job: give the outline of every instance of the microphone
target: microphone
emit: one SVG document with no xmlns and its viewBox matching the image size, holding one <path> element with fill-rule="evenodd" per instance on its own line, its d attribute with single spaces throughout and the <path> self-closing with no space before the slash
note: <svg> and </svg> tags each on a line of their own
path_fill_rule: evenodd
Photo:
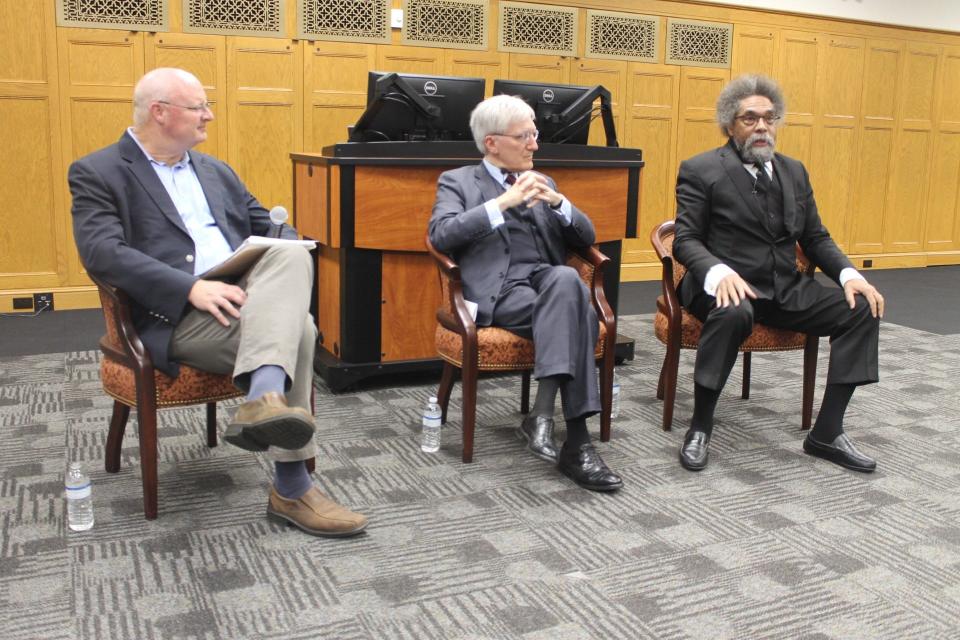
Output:
<svg viewBox="0 0 960 640">
<path fill-rule="evenodd" d="M 288 218 L 288 212 L 283 206 L 277 205 L 270 209 L 269 215 L 272 225 L 267 237 L 274 238 L 279 238 L 280 236 L 282 227 Z"/>
</svg>

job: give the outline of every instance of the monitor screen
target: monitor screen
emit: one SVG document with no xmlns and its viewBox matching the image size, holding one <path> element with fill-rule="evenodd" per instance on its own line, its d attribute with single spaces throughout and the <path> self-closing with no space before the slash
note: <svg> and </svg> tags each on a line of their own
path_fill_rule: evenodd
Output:
<svg viewBox="0 0 960 640">
<path fill-rule="evenodd" d="M 590 94 L 595 92 L 596 87 L 592 87 L 513 80 L 498 80 L 494 82 L 493 94 L 506 94 L 520 97 L 533 108 L 541 142 L 554 143 L 587 144 L 589 133 L 590 122 L 593 116 L 593 99 Z M 572 113 L 564 113 L 579 100 L 583 100 Z"/>
<path fill-rule="evenodd" d="M 472 78 L 371 71 L 368 76 L 367 109 L 349 134 L 352 141 L 472 140 L 469 124 L 470 114 L 475 106 L 484 99 L 485 83 L 484 78 Z"/>
</svg>

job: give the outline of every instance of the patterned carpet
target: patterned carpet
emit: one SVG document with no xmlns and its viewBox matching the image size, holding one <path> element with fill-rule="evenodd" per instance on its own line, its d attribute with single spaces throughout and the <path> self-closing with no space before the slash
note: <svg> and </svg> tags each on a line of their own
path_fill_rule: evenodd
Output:
<svg viewBox="0 0 960 640">
<path fill-rule="evenodd" d="M 801 353 L 755 356 L 752 399 L 739 399 L 739 368 L 721 398 L 709 469 L 696 475 L 680 468 L 676 455 L 692 405 L 692 353 L 682 355 L 675 430 L 662 433 L 655 386 L 663 349 L 653 338 L 649 315 L 621 318 L 621 333 L 637 338 L 636 359 L 618 368 L 625 395 L 611 442 L 599 447 L 607 462 L 625 477 L 626 487 L 616 495 L 591 495 L 523 451 L 513 432 L 520 420 L 518 376 L 481 381 L 475 463 L 460 463 L 459 388 L 455 393 L 440 453 L 422 454 L 416 444 L 421 407 L 435 385 L 381 386 L 335 396 L 318 386 L 318 481 L 333 497 L 371 517 L 368 533 L 350 540 L 317 539 L 266 522 L 264 513 L 270 468 L 263 459 L 229 446 L 204 447 L 202 408 L 167 411 L 160 416 L 160 519 L 143 520 L 135 432 L 131 427 L 120 474 L 103 472 L 103 450 L 111 404 L 99 389 L 96 351 L 0 359 L 0 639 L 15 639 L 466 638 L 584 639 L 589 638 L 958 638 L 960 616 L 960 335 L 940 336 L 885 323 L 881 332 L 882 383 L 859 390 L 848 414 L 848 431 L 881 465 L 874 475 L 855 474 L 802 454 L 799 427 Z M 93 477 L 96 526 L 86 533 L 66 532 L 62 480 L 67 458 L 83 461 Z M 828 348 L 823 342 L 819 372 L 822 386 Z"/>
</svg>

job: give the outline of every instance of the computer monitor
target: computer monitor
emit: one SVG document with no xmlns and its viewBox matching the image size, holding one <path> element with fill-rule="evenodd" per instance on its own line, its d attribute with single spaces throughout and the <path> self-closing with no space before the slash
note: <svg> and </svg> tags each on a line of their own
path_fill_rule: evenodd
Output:
<svg viewBox="0 0 960 640">
<path fill-rule="evenodd" d="M 586 145 L 588 141 L 590 122 L 595 117 L 593 104 L 596 99 L 600 99 L 600 113 L 604 127 L 607 146 L 618 147 L 612 113 L 609 93 L 601 84 L 592 87 L 560 84 L 554 84 L 514 80 L 498 80 L 494 84 L 493 93 L 519 96 L 533 108 L 541 142 L 554 143 L 581 144 Z"/>
<path fill-rule="evenodd" d="M 351 130 L 350 141 L 364 141 L 472 140 L 468 118 L 474 107 L 484 99 L 485 79 L 390 72 L 370 71 L 368 75 L 367 109 Z"/>
</svg>

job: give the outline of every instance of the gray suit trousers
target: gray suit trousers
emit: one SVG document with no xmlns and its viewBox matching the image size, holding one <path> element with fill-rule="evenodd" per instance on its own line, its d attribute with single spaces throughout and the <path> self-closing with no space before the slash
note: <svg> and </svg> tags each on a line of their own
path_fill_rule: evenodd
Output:
<svg viewBox="0 0 960 640">
<path fill-rule="evenodd" d="M 594 354 L 599 331 L 597 314 L 590 301 L 589 290 L 572 267 L 541 264 L 524 283 L 512 282 L 495 304 L 492 324 L 533 340 L 536 352 L 534 378 L 560 376 L 560 392 L 565 420 L 592 416 L 600 411 L 599 383 Z"/>
<path fill-rule="evenodd" d="M 194 309 L 187 314 L 175 329 L 170 347 L 171 359 L 213 373 L 232 374 L 236 385 L 245 391 L 249 388 L 250 373 L 264 365 L 280 366 L 286 372 L 286 391 L 289 404 L 310 410 L 310 396 L 313 380 L 313 360 L 317 330 L 309 310 L 310 292 L 313 280 L 313 263 L 309 252 L 301 246 L 276 246 L 270 248 L 236 283 L 247 292 L 247 301 L 241 308 L 239 321 L 232 319 L 229 327 L 223 326 L 209 313 Z M 267 453 L 274 461 L 296 461 L 315 457 L 316 444 L 312 441 L 302 449 L 288 450 L 271 447 Z"/>
</svg>

